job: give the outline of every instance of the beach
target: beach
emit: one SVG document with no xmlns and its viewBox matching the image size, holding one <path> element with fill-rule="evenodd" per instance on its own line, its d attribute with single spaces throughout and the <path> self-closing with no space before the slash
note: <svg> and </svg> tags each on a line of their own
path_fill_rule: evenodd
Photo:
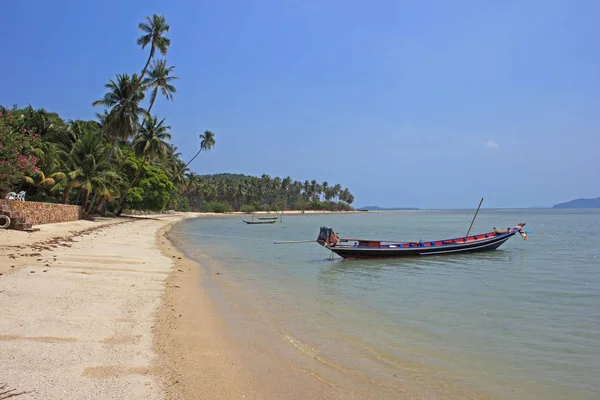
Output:
<svg viewBox="0 0 600 400">
<path fill-rule="evenodd" d="M 161 393 L 152 371 L 154 357 L 152 337 L 152 326 L 166 279 L 173 263 L 162 256 L 156 246 L 156 230 L 183 217 L 169 216 L 161 219 L 145 220 L 119 219 L 97 222 L 81 221 L 40 226 L 40 232 L 30 233 L 11 231 L 0 231 L 0 313 L 2 321 L 0 325 L 0 382 L 7 385 L 4 390 L 14 390 L 12 394 L 23 393 L 22 398 L 38 399 L 129 398 L 161 399 Z"/>
<path fill-rule="evenodd" d="M 504 251 L 466 258 L 436 258 L 383 264 L 367 262 L 343 263 L 326 260 L 321 248 L 271 246 L 274 240 L 310 237 L 321 223 L 344 227 L 344 233 L 373 225 L 389 236 L 399 225 L 418 227 L 426 236 L 445 229 L 450 232 L 463 216 L 450 212 L 417 218 L 411 214 L 385 215 L 325 215 L 318 217 L 290 217 L 274 227 L 245 225 L 239 220 L 206 214 L 178 213 L 40 225 L 37 233 L 0 230 L 0 391 L 0 400 L 21 392 L 19 399 L 384 399 L 536 399 L 596 398 L 594 368 L 597 352 L 594 327 L 596 311 L 593 249 L 576 259 L 570 249 L 552 241 L 555 254 L 547 255 L 543 250 L 557 233 L 537 233 L 531 241 L 507 243 Z M 541 211 L 527 216 L 534 226 L 559 226 L 552 221 L 569 220 L 573 237 L 584 237 L 579 230 L 590 232 L 588 243 L 597 237 L 597 214 Z M 485 212 L 480 216 L 482 226 L 491 226 L 505 213 Z M 580 275 L 574 276 L 570 264 L 576 260 Z M 510 282 L 514 295 L 506 296 L 506 282 Z M 518 211 L 508 219 L 520 220 Z M 549 278 L 540 282 L 543 270 Z M 569 371 L 560 364 L 569 361 Z"/>
<path fill-rule="evenodd" d="M 39 232 L 30 233 L 11 231 L 0 231 L 0 359 L 0 393 L 19 394 L 22 399 L 135 399 L 211 399 L 250 398 L 254 399 L 351 398 L 348 394 L 320 381 L 280 360 L 261 354 L 245 344 L 240 344 L 230 335 L 201 285 L 202 269 L 176 250 L 165 235 L 176 222 L 201 215 L 189 213 L 155 216 L 133 219 L 127 218 L 42 225 Z"/>
</svg>

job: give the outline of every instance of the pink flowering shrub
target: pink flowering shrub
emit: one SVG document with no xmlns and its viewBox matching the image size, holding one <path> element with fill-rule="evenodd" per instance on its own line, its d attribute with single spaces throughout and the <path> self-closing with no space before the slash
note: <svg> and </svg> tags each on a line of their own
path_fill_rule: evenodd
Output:
<svg viewBox="0 0 600 400">
<path fill-rule="evenodd" d="M 19 125 L 17 116 L 9 110 L 0 114 L 0 190 L 10 190 L 14 184 L 20 183 L 25 175 L 32 172 L 37 171 L 36 163 L 37 159 L 31 152 L 32 147 L 39 141 L 39 137 L 32 132 L 27 130 Z"/>
</svg>

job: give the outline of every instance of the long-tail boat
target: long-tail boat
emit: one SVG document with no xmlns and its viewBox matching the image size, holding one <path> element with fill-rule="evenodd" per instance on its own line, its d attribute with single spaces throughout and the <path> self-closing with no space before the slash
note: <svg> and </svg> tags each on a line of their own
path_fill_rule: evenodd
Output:
<svg viewBox="0 0 600 400">
<path fill-rule="evenodd" d="M 255 221 L 251 221 L 243 220 L 244 223 L 249 224 L 272 224 L 276 222 L 276 220 L 267 220 Z"/>
<path fill-rule="evenodd" d="M 451 254 L 481 251 L 495 250 L 518 232 L 525 241 L 528 233 L 522 229 L 526 223 L 520 223 L 514 226 L 501 230 L 495 229 L 490 232 L 449 239 L 412 242 L 389 240 L 373 240 L 349 238 L 340 238 L 336 232 L 330 227 L 321 227 L 316 241 L 334 253 L 346 259 L 378 258 Z"/>
<path fill-rule="evenodd" d="M 280 217 L 258 217 L 259 220 L 276 220 Z"/>
</svg>

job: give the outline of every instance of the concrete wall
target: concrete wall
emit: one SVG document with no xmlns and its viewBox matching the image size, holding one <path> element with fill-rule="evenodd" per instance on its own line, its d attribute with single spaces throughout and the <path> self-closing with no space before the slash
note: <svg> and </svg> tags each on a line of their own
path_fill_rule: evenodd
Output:
<svg viewBox="0 0 600 400">
<path fill-rule="evenodd" d="M 86 218 L 80 206 L 37 202 L 9 200 L 0 199 L 0 208 L 7 208 L 17 212 L 31 225 L 35 225 L 73 221 Z"/>
</svg>

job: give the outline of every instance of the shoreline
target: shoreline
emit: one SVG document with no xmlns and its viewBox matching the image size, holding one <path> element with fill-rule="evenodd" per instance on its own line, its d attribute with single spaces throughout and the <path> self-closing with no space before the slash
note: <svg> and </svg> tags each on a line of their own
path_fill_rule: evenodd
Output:
<svg viewBox="0 0 600 400">
<path fill-rule="evenodd" d="M 240 340 L 240 332 L 231 332 L 231 327 L 206 288 L 206 279 L 213 279 L 210 268 L 189 258 L 168 235 L 177 222 L 161 229 L 157 234 L 157 243 L 163 255 L 174 260 L 175 264 L 167 278 L 153 330 L 153 347 L 157 355 L 154 365 L 154 370 L 167 400 L 231 398 L 274 399 L 355 399 L 352 395 L 320 380 L 308 371 L 297 368 L 290 360 L 259 347 L 257 343 Z"/>
<path fill-rule="evenodd" d="M 0 364 L 4 367 L 0 377 L 0 384 L 8 384 L 3 390 L 13 390 L 28 399 L 143 398 L 147 400 L 237 398 L 267 399 L 284 398 L 292 400 L 309 398 L 352 399 L 292 365 L 286 360 L 264 352 L 237 337 L 239 333 L 231 332 L 203 284 L 206 269 L 184 255 L 166 236 L 178 222 L 198 216 L 193 212 L 150 218 L 127 218 L 42 225 L 39 232 L 30 233 L 10 231 L 0 232 L 0 239 L 11 239 L 0 247 L 0 314 L 4 317 L 0 329 Z"/>
<path fill-rule="evenodd" d="M 277 305 L 262 297 L 250 294 L 228 276 L 232 271 L 228 259 L 212 258 L 205 247 L 211 245 L 204 241 L 186 245 L 185 234 L 180 237 L 175 226 L 162 246 L 170 246 L 171 256 L 181 257 L 182 273 L 171 284 L 178 286 L 177 292 L 191 285 L 194 295 L 202 294 L 202 300 L 195 299 L 181 292 L 178 299 L 163 299 L 163 304 L 180 306 L 182 310 L 192 310 L 209 306 L 214 316 L 213 321 L 219 321 L 219 344 L 228 343 L 236 357 L 240 357 L 246 372 L 242 381 L 249 379 L 257 384 L 251 388 L 257 391 L 251 398 L 270 399 L 276 398 L 297 399 L 315 398 L 338 399 L 404 399 L 455 398 L 489 400 L 496 397 L 476 389 L 449 371 L 443 371 L 408 358 L 391 362 L 377 356 L 369 362 L 382 363 L 397 369 L 388 373 L 384 369 L 378 370 L 384 375 L 373 375 L 367 370 L 363 370 L 348 359 L 342 360 L 330 356 L 336 349 L 319 348 L 319 343 L 280 324 L 283 320 L 271 318 L 269 310 Z M 197 382 L 205 376 L 202 370 L 193 369 L 194 365 L 211 365 L 203 358 L 202 349 L 199 354 L 192 353 L 214 339 L 201 339 L 199 334 L 186 335 L 181 332 L 194 332 L 194 327 L 185 321 L 186 315 L 179 316 L 176 308 L 170 311 L 177 316 L 174 331 L 178 334 L 180 344 L 188 341 L 197 343 L 182 351 L 179 357 L 174 353 L 170 353 L 172 360 L 196 359 L 196 363 L 192 362 L 177 366 L 187 382 Z M 181 386 L 171 388 L 179 397 L 167 397 L 172 399 L 198 398 L 189 395 L 196 393 Z M 288 382 L 282 387 L 273 387 L 271 380 Z M 289 392 L 292 387 L 301 388 L 301 393 Z M 180 380 L 182 376 L 174 373 L 171 379 Z M 237 376 L 233 370 L 229 376 Z M 260 374 L 261 369 L 269 372 Z"/>
<path fill-rule="evenodd" d="M 10 244 L 0 246 L 0 314 L 4 317 L 0 329 L 0 364 L 5 367 L 0 376 L 0 384 L 7 383 L 7 389 L 30 393 L 22 398 L 30 399 L 131 398 L 182 400 L 187 399 L 241 398 L 264 399 L 369 399 L 369 394 L 340 370 L 294 348 L 269 328 L 256 326 L 252 312 L 244 313 L 244 304 L 226 304 L 233 312 L 226 311 L 214 290 L 222 279 L 208 258 L 197 263 L 177 247 L 170 233 L 179 222 L 200 216 L 194 212 L 153 216 L 45 225 L 36 233 L 0 232 L 0 239 L 10 239 Z M 410 382 L 378 398 L 415 398 Z"/>
</svg>

